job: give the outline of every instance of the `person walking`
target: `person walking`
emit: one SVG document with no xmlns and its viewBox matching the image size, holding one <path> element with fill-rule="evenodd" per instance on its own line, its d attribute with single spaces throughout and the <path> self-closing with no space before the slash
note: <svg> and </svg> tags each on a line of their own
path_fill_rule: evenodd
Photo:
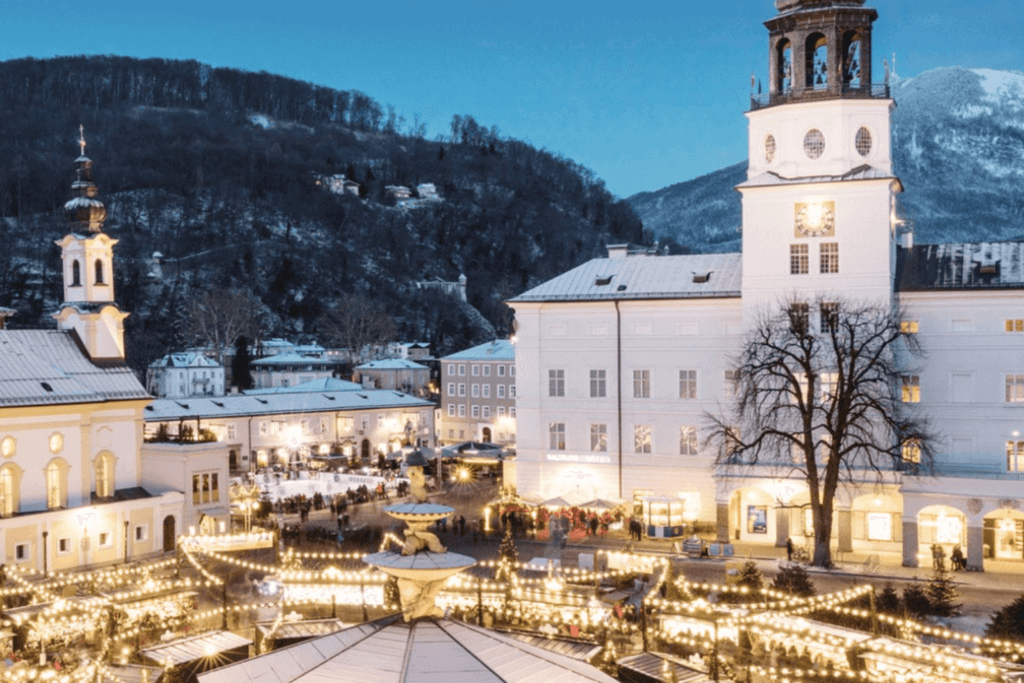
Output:
<svg viewBox="0 0 1024 683">
<path fill-rule="evenodd" d="M 460 515 L 458 522 L 459 526 L 459 531 L 460 537 L 464 537 L 466 532 L 466 521 L 464 516 Z"/>
<path fill-rule="evenodd" d="M 788 537 L 786 542 L 787 560 L 788 562 L 792 562 L 793 552 L 794 548 L 793 547 L 792 537 Z"/>
</svg>

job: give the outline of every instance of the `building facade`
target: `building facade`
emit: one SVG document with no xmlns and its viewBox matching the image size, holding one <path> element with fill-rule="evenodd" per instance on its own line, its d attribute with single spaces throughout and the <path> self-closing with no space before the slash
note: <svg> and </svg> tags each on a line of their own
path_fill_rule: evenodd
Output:
<svg viewBox="0 0 1024 683">
<path fill-rule="evenodd" d="M 431 371 L 429 367 L 407 359 L 396 358 L 371 361 L 355 367 L 355 381 L 366 387 L 384 389 L 394 389 L 407 393 L 419 395 L 425 395 L 428 391 Z"/>
<path fill-rule="evenodd" d="M 441 358 L 441 401 L 438 438 L 441 443 L 455 443 L 468 440 L 491 442 L 512 446 L 516 443 L 516 349 L 510 340 L 496 340 Z"/>
<path fill-rule="evenodd" d="M 878 13 L 859 0 L 777 0 L 778 14 L 769 20 L 769 89 L 750 98 L 748 179 L 737 187 L 743 198 L 742 254 L 659 256 L 610 246 L 608 258 L 593 260 L 511 300 L 517 317 L 518 490 L 524 492 L 674 501 L 681 521 L 715 525 L 720 539 L 780 545 L 812 535 L 808 486 L 799 478 L 758 467 L 728 471 L 715 468 L 715 454 L 705 444 L 707 414 L 724 415 L 733 402 L 736 379 L 731 360 L 762 313 L 805 302 L 851 301 L 905 309 L 904 334 L 916 334 L 928 356 L 919 366 L 907 367 L 897 391 L 937 428 L 934 478 L 897 464 L 881 478 L 856 478 L 838 492 L 833 538 L 835 550 L 893 554 L 910 567 L 929 561 L 931 544 L 962 547 L 970 567 L 981 570 L 989 559 L 1024 561 L 1024 426 L 1024 243 L 916 245 L 897 217 L 897 197 L 903 188 L 892 166 L 889 83 L 872 84 L 871 32 Z"/>
<path fill-rule="evenodd" d="M 163 398 L 186 398 L 194 396 L 222 396 L 225 392 L 225 376 L 224 367 L 205 355 L 195 352 L 169 354 L 151 363 L 147 371 L 147 389 L 151 394 Z"/>
</svg>

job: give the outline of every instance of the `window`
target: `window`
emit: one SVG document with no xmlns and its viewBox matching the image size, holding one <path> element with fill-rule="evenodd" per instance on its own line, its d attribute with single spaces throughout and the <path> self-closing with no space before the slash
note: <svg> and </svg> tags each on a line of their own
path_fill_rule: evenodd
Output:
<svg viewBox="0 0 1024 683">
<path fill-rule="evenodd" d="M 1005 319 L 1005 331 L 1009 333 L 1019 333 L 1024 332 L 1024 319 Z"/>
<path fill-rule="evenodd" d="M 920 379 L 918 375 L 906 375 L 901 377 L 901 387 L 902 401 L 906 403 L 916 403 L 920 402 Z"/>
<path fill-rule="evenodd" d="M 58 555 L 65 555 L 70 554 L 71 550 L 71 537 L 65 537 L 63 538 L 59 538 L 57 542 L 57 551 Z"/>
<path fill-rule="evenodd" d="M 480 368 L 478 364 L 472 364 L 470 367 L 472 376 L 479 376 L 480 374 Z"/>
<path fill-rule="evenodd" d="M 9 517 L 19 511 L 18 493 L 19 472 L 14 465 L 8 464 L 0 469 L 0 517 Z"/>
<path fill-rule="evenodd" d="M 466 367 L 463 363 L 458 366 L 458 375 L 463 376 L 466 374 Z"/>
<path fill-rule="evenodd" d="M 145 525 L 135 526 L 135 541 L 138 542 L 146 541 L 148 538 L 148 526 Z"/>
<path fill-rule="evenodd" d="M 650 370 L 634 370 L 633 374 L 634 394 L 634 398 L 650 398 Z"/>
<path fill-rule="evenodd" d="M 839 273 L 839 251 L 837 243 L 820 243 L 820 272 L 823 274 L 835 274 Z"/>
<path fill-rule="evenodd" d="M 1024 375 L 1006 375 L 1006 403 L 1020 403 L 1024 402 Z"/>
<path fill-rule="evenodd" d="M 857 151 L 862 157 L 866 157 L 870 155 L 872 147 L 872 136 L 869 130 L 865 127 L 861 127 L 858 131 L 855 137 L 855 146 Z"/>
<path fill-rule="evenodd" d="M 793 303 L 789 305 L 788 313 L 791 331 L 796 335 L 803 336 L 808 333 L 809 321 L 809 305 L 806 303 Z"/>
<path fill-rule="evenodd" d="M 509 415 L 512 419 L 516 417 L 516 408 L 513 406 L 509 408 Z"/>
<path fill-rule="evenodd" d="M 809 253 L 807 244 L 793 244 L 790 248 L 790 267 L 791 275 L 801 275 L 809 273 Z"/>
<path fill-rule="evenodd" d="M 497 375 L 500 377 L 504 377 L 506 373 L 505 374 L 506 367 L 503 365 L 498 365 L 497 368 Z"/>
<path fill-rule="evenodd" d="M 79 263 L 76 259 L 72 263 L 72 277 L 71 286 L 81 286 L 81 268 Z"/>
<path fill-rule="evenodd" d="M 447 374 L 450 375 L 454 375 L 456 371 L 455 369 L 455 365 L 450 363 L 447 366 Z"/>
<path fill-rule="evenodd" d="M 698 451 L 697 434 L 697 428 L 694 426 L 685 426 L 680 427 L 679 446 L 681 455 L 696 455 Z"/>
<path fill-rule="evenodd" d="M 47 501 L 47 505 L 48 509 L 59 509 L 67 507 L 67 464 L 60 460 L 53 460 L 45 467 L 45 474 Z"/>
<path fill-rule="evenodd" d="M 510 365 L 509 368 L 509 375 L 511 376 L 515 376 L 516 374 L 514 365 Z"/>
<path fill-rule="evenodd" d="M 471 396 L 477 399 L 480 395 L 480 385 L 474 382 L 471 386 Z"/>
<path fill-rule="evenodd" d="M 483 398 L 490 398 L 490 390 L 491 388 L 489 384 L 483 384 L 481 388 Z"/>
<path fill-rule="evenodd" d="M 593 452 L 606 452 L 608 449 L 607 436 L 607 425 L 602 423 L 590 424 L 590 450 Z"/>
<path fill-rule="evenodd" d="M 215 472 L 193 474 L 193 505 L 219 502 L 219 474 Z"/>
<path fill-rule="evenodd" d="M 447 396 L 455 396 L 456 390 L 456 385 L 453 381 L 447 384 Z"/>
<path fill-rule="evenodd" d="M 475 404 L 471 406 L 471 417 L 475 419 L 480 418 L 480 406 Z"/>
<path fill-rule="evenodd" d="M 634 453 L 652 453 L 652 427 L 649 425 L 634 425 Z"/>
<path fill-rule="evenodd" d="M 901 333 L 906 334 L 917 334 L 919 330 L 919 322 L 915 320 L 908 321 L 901 321 L 900 325 L 901 329 Z"/>
<path fill-rule="evenodd" d="M 549 397 L 564 397 L 565 393 L 565 383 L 564 370 L 553 370 L 549 370 Z"/>
<path fill-rule="evenodd" d="M 823 302 L 820 306 L 820 330 L 824 333 L 833 333 L 838 330 L 839 318 L 839 304 L 834 302 Z"/>
<path fill-rule="evenodd" d="M 236 425 L 232 423 L 227 425 L 226 436 L 227 440 L 232 440 L 236 439 Z M 327 432 L 326 422 L 326 418 L 322 418 L 322 425 L 323 423 L 322 431 Z"/>
<path fill-rule="evenodd" d="M 449 417 L 454 417 L 455 415 L 455 404 L 454 404 L 449 403 L 447 407 L 447 413 Z"/>
<path fill-rule="evenodd" d="M 458 417 L 462 418 L 466 417 L 466 407 L 463 403 L 458 406 Z"/>
<path fill-rule="evenodd" d="M 831 401 L 835 400 L 838 390 L 838 373 L 832 372 L 821 372 L 818 377 L 820 389 L 821 403 L 826 404 Z"/>
<path fill-rule="evenodd" d="M 15 545 L 15 560 L 18 562 L 24 562 L 30 560 L 30 547 L 28 543 L 20 543 Z"/>
<path fill-rule="evenodd" d="M 808 158 L 814 160 L 818 159 L 823 155 L 825 148 L 825 139 L 823 133 L 817 129 L 812 129 L 805 134 L 804 143 L 804 151 Z"/>
<path fill-rule="evenodd" d="M 505 413 L 505 407 L 503 406 L 498 406 L 497 409 L 497 415 L 500 419 L 500 417 L 504 417 Z"/>
<path fill-rule="evenodd" d="M 481 415 L 483 419 L 489 419 L 491 415 L 490 414 L 490 405 L 482 405 L 481 408 Z"/>
<path fill-rule="evenodd" d="M 724 392 L 726 398 L 732 398 L 737 397 L 739 389 L 739 371 L 735 370 L 726 370 L 724 374 Z"/>
<path fill-rule="evenodd" d="M 103 498 L 107 498 L 114 495 L 115 485 L 115 476 L 114 457 L 112 453 L 108 452 L 103 452 L 96 458 L 95 465 L 95 491 L 97 496 Z"/>
<path fill-rule="evenodd" d="M 566 450 L 565 433 L 565 423 L 549 423 L 549 446 L 550 450 Z"/>
<path fill-rule="evenodd" d="M 516 387 L 513 383 L 512 385 L 509 385 L 508 390 L 509 398 L 515 398 L 516 394 Z"/>
<path fill-rule="evenodd" d="M 490 376 L 491 374 L 491 369 L 490 365 L 484 365 L 482 369 L 482 372 L 483 376 Z"/>
<path fill-rule="evenodd" d="M 506 386 L 502 384 L 498 384 L 496 388 L 497 393 L 496 394 L 497 398 L 505 398 L 506 394 Z"/>
<path fill-rule="evenodd" d="M 590 397 L 606 397 L 606 370 L 590 370 Z"/>
<path fill-rule="evenodd" d="M 268 436 L 268 425 L 267 421 L 259 421 L 258 426 L 259 436 Z"/>
<path fill-rule="evenodd" d="M 681 399 L 688 400 L 693 400 L 697 398 L 697 374 L 696 370 L 680 370 L 679 375 L 679 395 Z"/>
<path fill-rule="evenodd" d="M 111 548 L 113 544 L 112 539 L 112 534 L 109 532 L 101 532 L 98 536 L 98 546 L 101 548 Z"/>
<path fill-rule="evenodd" d="M 454 437 L 454 429 L 449 429 L 448 432 L 448 437 L 449 439 L 453 439 Z"/>
<path fill-rule="evenodd" d="M 915 439 L 908 439 L 902 444 L 901 451 L 901 458 L 904 463 L 917 464 L 921 463 L 921 444 L 919 440 Z"/>
<path fill-rule="evenodd" d="M 1024 472 L 1024 441 L 1007 441 L 1007 468 L 1009 472 Z"/>
<path fill-rule="evenodd" d="M 465 383 L 459 383 L 458 386 L 458 396 L 461 397 L 465 397 L 466 395 L 466 387 Z"/>
<path fill-rule="evenodd" d="M 95 276 L 95 284 L 104 284 L 104 273 L 103 264 L 101 260 L 97 259 L 94 264 Z"/>
</svg>

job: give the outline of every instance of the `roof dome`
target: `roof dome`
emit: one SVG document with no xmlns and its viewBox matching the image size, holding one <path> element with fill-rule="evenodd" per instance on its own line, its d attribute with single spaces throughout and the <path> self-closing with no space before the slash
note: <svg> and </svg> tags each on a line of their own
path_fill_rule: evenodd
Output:
<svg viewBox="0 0 1024 683">
<path fill-rule="evenodd" d="M 98 233 L 102 231 L 102 225 L 107 216 L 107 211 L 103 202 L 96 198 L 98 191 L 98 187 L 92 180 L 92 167 L 93 163 L 84 153 L 86 143 L 84 139 L 84 128 L 80 125 L 80 138 L 79 143 L 81 150 L 80 156 L 74 161 L 76 178 L 71 186 L 73 197 L 64 206 L 64 212 L 70 222 L 91 233 Z"/>
</svg>

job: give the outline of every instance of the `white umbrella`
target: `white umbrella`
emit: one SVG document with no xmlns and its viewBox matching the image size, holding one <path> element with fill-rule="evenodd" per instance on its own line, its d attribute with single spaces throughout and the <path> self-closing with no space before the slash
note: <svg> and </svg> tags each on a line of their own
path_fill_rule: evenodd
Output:
<svg viewBox="0 0 1024 683">
<path fill-rule="evenodd" d="M 596 498 L 592 500 L 581 504 L 579 507 L 594 510 L 613 510 L 621 506 L 623 503 L 600 498 Z"/>
<path fill-rule="evenodd" d="M 554 508 L 573 507 L 574 504 L 562 497 L 555 497 L 544 501 L 541 505 L 545 507 Z"/>
</svg>

